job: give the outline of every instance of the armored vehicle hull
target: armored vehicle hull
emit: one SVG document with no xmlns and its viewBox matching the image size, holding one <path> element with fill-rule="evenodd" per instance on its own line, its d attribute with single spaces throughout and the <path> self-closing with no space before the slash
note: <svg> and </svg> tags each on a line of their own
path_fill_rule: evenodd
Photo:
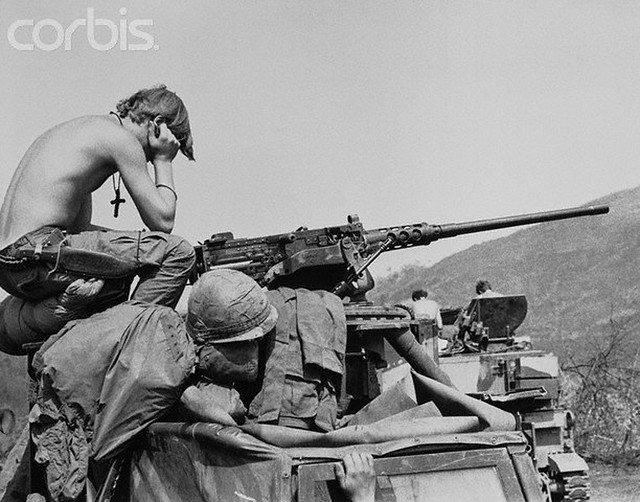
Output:
<svg viewBox="0 0 640 502">
<path fill-rule="evenodd" d="M 384 391 L 366 407 L 355 414 L 348 426 L 325 434 L 268 425 L 253 425 L 230 427 L 214 424 L 157 423 L 151 426 L 140 443 L 132 450 L 128 466 L 110 497 L 130 501 L 176 501 L 249 500 L 306 502 L 346 500 L 336 479 L 335 466 L 347 453 L 364 452 L 373 454 L 376 477 L 376 501 L 504 501 L 541 502 L 545 500 L 537 472 L 529 455 L 527 438 L 518 430 L 511 415 L 415 373 L 412 373 Z"/>
</svg>

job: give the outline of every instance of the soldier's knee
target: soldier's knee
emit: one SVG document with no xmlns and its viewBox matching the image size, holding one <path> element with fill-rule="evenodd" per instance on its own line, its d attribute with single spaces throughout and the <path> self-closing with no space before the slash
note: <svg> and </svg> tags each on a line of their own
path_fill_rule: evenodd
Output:
<svg viewBox="0 0 640 502">
<path fill-rule="evenodd" d="M 195 263 L 195 250 L 191 244 L 183 238 L 175 235 L 169 235 L 171 253 L 174 259 L 182 264 L 185 269 L 191 270 Z"/>
</svg>

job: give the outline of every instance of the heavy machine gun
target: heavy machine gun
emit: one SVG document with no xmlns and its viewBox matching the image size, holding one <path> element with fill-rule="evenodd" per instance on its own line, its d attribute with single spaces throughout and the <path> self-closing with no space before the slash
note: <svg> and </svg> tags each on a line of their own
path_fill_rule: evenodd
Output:
<svg viewBox="0 0 640 502">
<path fill-rule="evenodd" d="M 215 234 L 196 247 L 196 270 L 198 275 L 215 268 L 231 268 L 240 270 L 268 288 L 284 286 L 332 291 L 341 297 L 349 296 L 352 300 L 360 298 L 375 285 L 367 269 L 382 252 L 427 245 L 436 240 L 473 233 L 591 215 L 606 214 L 610 207 L 602 205 L 549 211 L 468 222 L 437 225 L 422 223 L 366 230 L 356 215 L 349 215 L 347 224 L 310 230 L 304 227 L 293 232 L 260 237 L 236 238 L 229 232 Z"/>
</svg>

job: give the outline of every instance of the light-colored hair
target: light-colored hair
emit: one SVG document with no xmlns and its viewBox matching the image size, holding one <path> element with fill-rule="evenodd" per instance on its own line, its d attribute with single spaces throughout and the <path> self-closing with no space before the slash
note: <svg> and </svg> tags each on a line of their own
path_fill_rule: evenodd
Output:
<svg viewBox="0 0 640 502">
<path fill-rule="evenodd" d="M 188 114 L 186 107 L 181 99 L 164 85 L 159 85 L 146 89 L 140 90 L 129 97 L 119 101 L 116 106 L 118 114 L 123 118 L 129 116 L 133 122 L 138 124 L 146 120 L 154 120 L 157 116 L 161 116 L 164 122 L 180 144 L 180 151 L 190 160 L 194 160 L 193 143 Z"/>
</svg>

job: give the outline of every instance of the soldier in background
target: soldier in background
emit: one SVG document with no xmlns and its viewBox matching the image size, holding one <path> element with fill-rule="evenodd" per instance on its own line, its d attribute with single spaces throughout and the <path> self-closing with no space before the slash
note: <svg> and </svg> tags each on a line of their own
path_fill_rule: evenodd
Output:
<svg viewBox="0 0 640 502">
<path fill-rule="evenodd" d="M 412 292 L 412 309 L 413 317 L 417 319 L 430 319 L 434 321 L 438 330 L 438 342 L 440 350 L 444 350 L 448 345 L 448 341 L 441 338 L 443 326 L 440 310 L 438 303 L 432 300 L 428 299 L 428 292 L 424 289 L 419 289 Z"/>
<path fill-rule="evenodd" d="M 481 279 L 476 283 L 476 287 L 475 287 L 477 295 L 476 298 L 480 298 L 501 297 L 505 295 L 493 291 L 490 282 L 486 280 Z"/>
<path fill-rule="evenodd" d="M 440 310 L 438 303 L 432 300 L 428 299 L 428 292 L 423 289 L 413 291 L 412 298 L 413 303 L 412 307 L 414 318 L 418 319 L 422 318 L 431 319 L 435 321 L 439 331 L 443 326 Z"/>
</svg>

